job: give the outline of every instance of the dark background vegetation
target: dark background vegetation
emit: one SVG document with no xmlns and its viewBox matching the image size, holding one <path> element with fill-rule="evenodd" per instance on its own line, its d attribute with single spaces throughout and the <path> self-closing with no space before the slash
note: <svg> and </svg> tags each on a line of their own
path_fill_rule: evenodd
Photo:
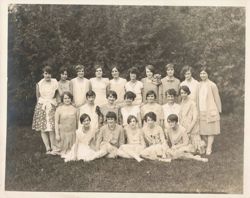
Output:
<svg viewBox="0 0 250 198">
<path fill-rule="evenodd" d="M 76 77 L 73 68 L 77 64 L 82 64 L 86 66 L 86 77 L 89 78 L 94 76 L 93 65 L 96 61 L 104 64 L 106 77 L 110 77 L 110 70 L 112 63 L 121 66 L 121 76 L 126 77 L 127 67 L 136 66 L 142 71 L 140 78 L 144 76 L 144 66 L 148 64 L 156 65 L 158 72 L 165 76 L 164 67 L 167 63 L 172 62 L 176 65 L 176 77 L 183 79 L 180 75 L 180 71 L 184 64 L 190 64 L 197 72 L 200 64 L 209 66 L 211 70 L 210 78 L 218 85 L 223 103 L 224 114 L 237 113 L 243 114 L 244 104 L 245 48 L 245 9 L 229 7 L 186 7 L 146 6 L 100 6 L 78 5 L 10 5 L 9 10 L 8 27 L 9 31 L 8 36 L 8 123 L 12 125 L 16 123 L 31 124 L 35 102 L 35 85 L 42 77 L 42 68 L 46 63 L 54 67 L 54 77 L 58 77 L 58 71 L 61 66 L 67 66 L 70 71 L 70 78 Z M 196 72 L 195 77 L 199 77 Z"/>
</svg>

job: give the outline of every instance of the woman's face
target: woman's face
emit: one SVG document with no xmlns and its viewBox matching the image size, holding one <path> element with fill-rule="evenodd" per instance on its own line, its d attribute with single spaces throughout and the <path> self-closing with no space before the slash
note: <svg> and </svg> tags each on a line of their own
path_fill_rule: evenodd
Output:
<svg viewBox="0 0 250 198">
<path fill-rule="evenodd" d="M 114 104 L 114 103 L 116 99 L 112 94 L 110 94 L 107 99 L 108 99 L 108 103 L 110 104 Z"/>
<path fill-rule="evenodd" d="M 152 118 L 148 117 L 147 118 L 146 120 L 149 127 L 153 127 L 155 122 Z"/>
<path fill-rule="evenodd" d="M 63 99 L 63 103 L 66 105 L 70 105 L 71 103 L 71 99 L 68 95 L 64 94 Z"/>
<path fill-rule="evenodd" d="M 46 81 L 50 81 L 51 79 L 51 74 L 45 71 L 43 73 L 44 78 Z"/>
<path fill-rule="evenodd" d="M 208 79 L 208 75 L 206 71 L 201 71 L 200 73 L 200 77 L 202 81 L 204 81 Z"/>
<path fill-rule="evenodd" d="M 90 120 L 87 116 L 87 119 L 86 117 L 82 123 L 85 128 L 91 127 L 90 126 Z"/>
<path fill-rule="evenodd" d="M 103 73 L 102 68 L 97 68 L 95 73 L 97 78 L 101 78 Z"/>
<path fill-rule="evenodd" d="M 191 71 L 187 70 L 189 71 L 186 71 L 185 75 L 184 75 L 186 80 L 190 80 L 192 76 L 192 75 Z"/>
<path fill-rule="evenodd" d="M 114 67 L 111 72 L 113 78 L 118 78 L 119 76 L 119 70 L 118 72 L 117 68 Z"/>
<path fill-rule="evenodd" d="M 87 99 L 88 104 L 89 104 L 93 105 L 95 100 L 95 96 L 88 96 Z"/>
<path fill-rule="evenodd" d="M 63 71 L 65 72 L 61 73 L 61 79 L 62 81 L 66 81 L 68 76 L 67 71 Z"/>
<path fill-rule="evenodd" d="M 137 77 L 136 74 L 132 73 L 130 73 L 130 80 L 134 81 L 133 80 L 135 81 Z"/>
<path fill-rule="evenodd" d="M 188 96 L 187 92 L 186 92 L 182 89 L 181 88 L 180 93 L 182 99 L 186 99 Z"/>
<path fill-rule="evenodd" d="M 113 118 L 107 118 L 107 124 L 110 125 L 114 125 L 115 123 L 115 119 Z"/>
<path fill-rule="evenodd" d="M 80 78 L 84 78 L 84 69 L 81 69 L 77 71 L 77 76 Z"/>
<path fill-rule="evenodd" d="M 166 72 L 167 72 L 167 76 L 172 77 L 174 76 L 174 69 L 172 68 L 168 68 Z"/>
<path fill-rule="evenodd" d="M 131 105 L 133 101 L 133 99 L 129 98 L 125 98 L 125 101 L 126 105 Z"/>
<path fill-rule="evenodd" d="M 168 120 L 168 125 L 169 123 L 170 128 L 175 128 L 177 123 L 174 121 L 172 121 Z"/>
<path fill-rule="evenodd" d="M 146 69 L 146 75 L 148 78 L 152 78 L 153 76 L 153 72 L 147 68 Z"/>
<path fill-rule="evenodd" d="M 174 104 L 175 97 L 173 96 L 175 95 L 169 95 L 167 92 L 167 96 L 166 96 L 168 104 Z"/>
<path fill-rule="evenodd" d="M 155 98 L 154 94 L 151 94 L 146 97 L 148 98 L 146 98 L 148 103 L 152 103 L 155 102 Z"/>
<path fill-rule="evenodd" d="M 130 121 L 129 126 L 132 128 L 136 128 L 137 124 L 135 117 L 134 119 L 133 117 Z"/>
</svg>

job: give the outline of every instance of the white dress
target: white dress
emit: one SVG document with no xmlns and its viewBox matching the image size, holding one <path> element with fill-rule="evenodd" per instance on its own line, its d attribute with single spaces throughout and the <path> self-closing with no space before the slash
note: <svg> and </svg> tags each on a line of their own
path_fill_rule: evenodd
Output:
<svg viewBox="0 0 250 198">
<path fill-rule="evenodd" d="M 118 80 L 113 80 L 115 79 L 110 80 L 110 90 L 112 90 L 116 92 L 117 94 L 117 98 L 116 102 L 117 104 L 121 104 L 124 102 L 125 86 L 126 82 L 127 84 L 127 80 L 123 78 L 120 78 L 119 76 Z"/>
<path fill-rule="evenodd" d="M 134 101 L 133 100 L 133 105 L 141 105 L 142 101 L 142 95 L 143 83 L 139 81 L 137 81 L 134 83 L 130 81 L 126 83 L 125 88 L 126 91 L 130 91 L 136 94 L 136 97 Z"/>
<path fill-rule="evenodd" d="M 76 107 L 80 107 L 82 105 L 86 102 L 86 94 L 89 90 L 90 86 L 90 83 L 88 79 L 84 78 L 82 79 L 77 77 L 77 78 L 72 79 L 71 82 L 72 88 L 73 100 L 76 106 Z"/>
<path fill-rule="evenodd" d="M 127 122 L 127 118 L 130 116 L 128 115 L 132 115 L 135 116 L 138 120 L 138 113 L 140 113 L 140 109 L 139 106 L 130 106 L 128 109 L 128 106 L 125 106 L 121 108 L 121 112 L 123 123 L 122 125 L 124 126 L 128 125 Z"/>
<path fill-rule="evenodd" d="M 96 104 L 92 105 L 90 105 L 87 103 L 83 105 L 79 108 L 79 119 L 81 115 L 84 114 L 84 113 L 89 115 L 91 119 L 90 125 L 94 130 L 94 128 L 97 129 L 99 124 L 98 119 L 98 114 L 96 113 L 96 109 L 97 105 Z M 80 119 L 78 120 L 79 126 L 81 126 Z"/>
<path fill-rule="evenodd" d="M 191 93 L 190 93 L 189 97 L 196 103 L 197 99 L 197 93 L 198 85 L 198 81 L 193 78 L 192 77 L 190 81 L 184 80 L 186 81 L 181 82 L 180 86 L 184 86 L 184 85 L 188 87 L 189 88 Z"/>
<path fill-rule="evenodd" d="M 84 132 L 83 127 L 80 127 L 76 132 L 76 142 L 72 147 L 70 151 L 66 154 L 62 156 L 64 158 L 65 162 L 74 160 L 74 159 L 75 149 L 76 151 L 76 158 L 75 160 L 79 160 L 90 161 L 95 159 L 97 155 L 97 152 L 96 152 L 89 146 L 91 141 L 93 140 L 96 131 L 91 128 L 86 132 Z M 77 145 L 77 149 L 75 148 Z"/>
<path fill-rule="evenodd" d="M 96 95 L 95 104 L 97 104 L 99 106 L 106 104 L 106 93 L 107 87 L 109 84 L 109 79 L 107 78 L 103 78 L 99 79 L 95 78 L 91 78 L 90 81 L 92 89 L 95 93 Z"/>
<path fill-rule="evenodd" d="M 168 116 L 171 114 L 176 114 L 178 117 L 178 115 L 180 111 L 180 105 L 176 103 L 172 104 L 174 105 L 170 105 L 167 103 L 164 105 L 162 105 L 163 112 L 164 118 L 164 127 L 165 129 L 170 127 L 167 121 Z"/>
</svg>

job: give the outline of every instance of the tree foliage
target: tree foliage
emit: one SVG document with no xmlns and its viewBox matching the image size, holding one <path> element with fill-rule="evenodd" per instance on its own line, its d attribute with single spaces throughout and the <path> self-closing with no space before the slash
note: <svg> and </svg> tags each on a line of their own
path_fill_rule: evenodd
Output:
<svg viewBox="0 0 250 198">
<path fill-rule="evenodd" d="M 127 67 L 136 66 L 140 69 L 142 78 L 144 74 L 144 65 L 151 64 L 156 66 L 158 72 L 165 76 L 163 66 L 172 61 L 176 66 L 176 76 L 183 79 L 179 74 L 184 64 L 192 65 L 197 72 L 200 64 L 207 64 L 211 69 L 210 77 L 218 86 L 223 102 L 224 112 L 228 113 L 238 111 L 242 112 L 244 107 L 244 83 L 245 61 L 245 8 L 219 7 L 178 7 L 156 6 L 117 6 L 63 5 L 22 5 L 13 5 L 9 6 L 8 31 L 8 115 L 11 121 L 17 120 L 30 122 L 32 117 L 35 103 L 35 83 L 41 79 L 41 69 L 46 63 L 54 67 L 54 76 L 58 78 L 58 71 L 61 66 L 67 66 L 70 70 L 70 78 L 74 77 L 73 66 L 79 63 L 86 66 L 86 77 L 89 78 L 94 76 L 93 66 L 94 62 L 100 62 L 104 65 L 106 77 L 110 77 L 110 70 L 112 63 L 121 66 L 121 76 L 127 77 Z M 195 76 L 199 79 L 196 72 Z"/>
</svg>

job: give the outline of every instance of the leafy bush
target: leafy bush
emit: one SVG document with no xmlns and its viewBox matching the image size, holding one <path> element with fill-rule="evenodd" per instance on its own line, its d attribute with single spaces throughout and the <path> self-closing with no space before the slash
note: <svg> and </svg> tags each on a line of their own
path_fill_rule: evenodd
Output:
<svg viewBox="0 0 250 198">
<path fill-rule="evenodd" d="M 98 62 L 103 63 L 106 77 L 110 77 L 111 64 L 116 64 L 121 67 L 121 76 L 127 77 L 127 67 L 136 66 L 141 70 L 140 78 L 144 76 L 144 65 L 151 64 L 156 66 L 158 72 L 165 76 L 164 67 L 167 63 L 172 62 L 176 64 L 176 77 L 183 78 L 179 74 L 182 67 L 186 64 L 192 65 L 197 72 L 200 64 L 205 64 L 211 67 L 212 72 L 210 78 L 217 84 L 220 91 L 223 103 L 224 113 L 243 112 L 244 106 L 245 38 L 245 8 L 203 7 L 126 6 L 48 5 L 22 5 L 11 5 L 9 9 L 8 60 L 8 119 L 11 123 L 15 121 L 30 124 L 35 103 L 35 83 L 41 79 L 41 69 L 46 63 L 54 67 L 54 77 L 58 77 L 58 71 L 61 66 L 67 66 L 70 70 L 70 79 L 75 76 L 73 66 L 79 63 L 86 65 L 86 78 L 94 77 L 93 63 Z"/>
</svg>

